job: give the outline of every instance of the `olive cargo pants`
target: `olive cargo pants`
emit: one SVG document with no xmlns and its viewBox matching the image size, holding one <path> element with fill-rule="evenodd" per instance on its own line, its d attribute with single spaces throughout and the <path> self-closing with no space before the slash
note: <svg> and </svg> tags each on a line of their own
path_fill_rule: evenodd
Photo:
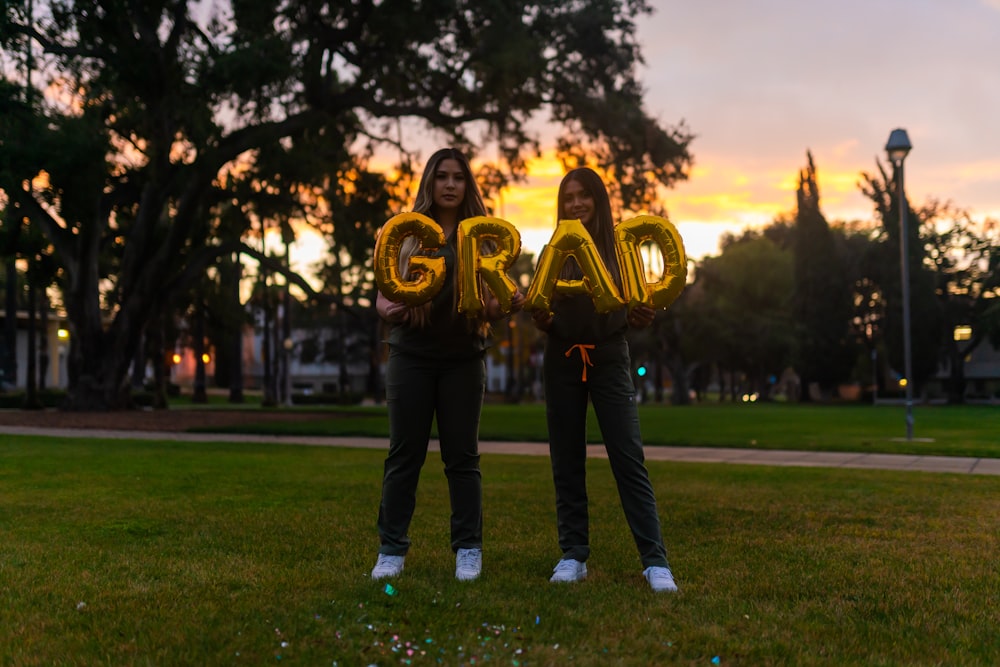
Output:
<svg viewBox="0 0 1000 667">
<path fill-rule="evenodd" d="M 420 472 L 426 458 L 433 419 L 436 415 L 441 454 L 449 489 L 451 508 L 451 544 L 453 551 L 462 548 L 482 548 L 482 489 L 478 445 L 478 432 L 485 387 L 485 365 L 482 357 L 457 360 L 423 358 L 391 350 L 386 373 L 386 391 L 390 428 L 390 445 L 384 468 L 382 495 L 378 519 L 380 553 L 401 556 L 406 554 L 410 544 L 408 529 L 413 515 Z"/>
<path fill-rule="evenodd" d="M 583 346 L 551 338 L 547 343 L 543 365 L 550 452 L 556 496 L 559 545 L 565 558 L 586 562 L 590 554 L 588 500 L 586 485 L 586 425 L 588 397 L 593 404 L 626 518 L 639 552 L 643 567 L 668 565 L 655 498 L 645 465 L 627 342 L 623 338 L 591 346 Z"/>
</svg>

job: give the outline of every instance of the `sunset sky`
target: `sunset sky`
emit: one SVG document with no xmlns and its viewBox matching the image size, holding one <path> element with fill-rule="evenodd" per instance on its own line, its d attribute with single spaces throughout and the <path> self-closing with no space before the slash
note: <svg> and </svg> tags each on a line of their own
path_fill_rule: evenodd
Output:
<svg viewBox="0 0 1000 667">
<path fill-rule="evenodd" d="M 892 128 L 905 127 L 914 147 L 906 161 L 906 190 L 914 205 L 932 198 L 952 202 L 978 218 L 1000 218 L 1000 0 L 755 0 L 653 0 L 654 14 L 641 20 L 639 34 L 646 63 L 641 72 L 648 112 L 671 126 L 683 120 L 696 137 L 691 146 L 695 165 L 689 180 L 666 192 L 664 204 L 683 237 L 689 258 L 717 254 L 720 234 L 766 224 L 778 214 L 794 210 L 796 179 L 811 150 L 818 172 L 822 209 L 829 221 L 873 218 L 871 206 L 857 188 L 861 171 L 875 171 L 877 159 L 885 161 L 884 146 Z M 547 158 L 532 164 L 529 183 L 504 192 L 502 215 L 521 229 L 524 250 L 536 253 L 551 235 L 554 213 L 553 200 L 561 173 L 549 150 Z"/>
<path fill-rule="evenodd" d="M 696 163 L 690 178 L 665 194 L 665 204 L 692 257 L 716 253 L 719 234 L 770 222 L 778 212 L 794 210 L 796 179 L 811 149 L 818 172 L 822 208 L 828 220 L 872 219 L 872 208 L 857 187 L 861 171 L 874 171 L 891 129 L 905 127 L 914 147 L 906 161 L 906 193 L 916 205 L 930 198 L 948 200 L 980 217 L 1000 218 L 1000 0 L 755 0 L 654 0 L 655 13 L 641 22 L 639 34 L 646 63 L 640 75 L 646 89 L 647 112 L 672 125 L 683 119 L 696 136 L 691 148 Z M 505 195 L 505 215 L 522 229 L 526 250 L 535 238 L 547 239 L 547 228 L 533 234 L 519 218 L 541 202 L 543 225 L 552 225 L 552 197 L 560 175 L 558 168 L 539 164 L 529 188 Z"/>
</svg>

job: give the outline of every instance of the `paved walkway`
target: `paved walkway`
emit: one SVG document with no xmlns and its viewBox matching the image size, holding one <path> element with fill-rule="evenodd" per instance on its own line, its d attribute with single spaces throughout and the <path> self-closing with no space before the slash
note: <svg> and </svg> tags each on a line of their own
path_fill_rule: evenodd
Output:
<svg viewBox="0 0 1000 667">
<path fill-rule="evenodd" d="M 801 451 L 698 447 L 645 447 L 646 460 L 812 467 L 857 468 L 991 475 L 1000 475 L 1000 459 L 985 458 Z M 387 445 L 384 438 L 298 436 L 274 436 L 110 430 L 41 428 L 13 426 L 0 426 L 0 434 L 19 435 L 38 435 L 72 438 L 174 440 L 193 442 L 228 442 L 267 443 L 384 449 Z M 486 454 L 548 455 L 547 443 L 480 441 L 480 452 Z M 589 445 L 588 452 L 589 457 L 607 458 L 602 445 Z M 432 441 L 431 449 L 437 452 L 437 443 Z"/>
</svg>

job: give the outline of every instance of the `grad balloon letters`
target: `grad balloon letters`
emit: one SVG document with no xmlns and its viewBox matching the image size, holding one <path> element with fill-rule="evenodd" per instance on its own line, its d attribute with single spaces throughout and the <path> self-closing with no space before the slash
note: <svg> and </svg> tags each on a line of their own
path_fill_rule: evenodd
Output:
<svg viewBox="0 0 1000 667">
<path fill-rule="evenodd" d="M 623 295 L 619 292 L 590 235 L 579 220 L 560 220 L 548 244 L 542 249 L 524 304 L 526 310 L 549 310 L 554 292 L 591 295 L 598 313 L 607 313 L 627 305 L 631 308 L 639 304 L 665 310 L 679 295 L 686 285 L 687 265 L 682 240 L 674 225 L 662 217 L 646 215 L 624 221 L 615 228 L 616 252 L 622 275 Z M 463 220 L 456 230 L 458 310 L 473 318 L 484 309 L 480 278 L 496 297 L 503 313 L 509 313 L 516 286 L 506 273 L 520 254 L 520 233 L 511 223 L 499 218 L 481 216 Z M 445 267 L 443 257 L 410 256 L 407 277 L 400 274 L 399 257 L 405 240 L 413 235 L 425 251 L 440 248 L 446 242 L 442 229 L 430 218 L 420 213 L 402 213 L 387 221 L 376 242 L 374 261 L 375 278 L 381 292 L 390 300 L 416 306 L 431 299 L 443 287 Z M 647 283 L 640 248 L 645 241 L 656 243 L 662 255 L 664 270 L 659 279 Z M 561 279 L 559 275 L 564 264 L 572 256 L 582 270 L 583 278 L 576 280 Z"/>
</svg>

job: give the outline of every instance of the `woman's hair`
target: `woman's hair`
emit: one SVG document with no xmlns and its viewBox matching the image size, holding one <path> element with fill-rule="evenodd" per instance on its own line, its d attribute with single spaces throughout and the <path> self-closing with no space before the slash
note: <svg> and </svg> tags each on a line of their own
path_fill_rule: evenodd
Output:
<svg viewBox="0 0 1000 667">
<path fill-rule="evenodd" d="M 618 288 L 622 288 L 621 275 L 616 250 L 613 216 L 608 192 L 600 176 L 589 167 L 580 167 L 572 170 L 565 175 L 559 186 L 557 204 L 557 222 L 565 218 L 564 205 L 565 188 L 571 182 L 577 182 L 594 201 L 594 220 L 589 230 L 601 258 Z M 582 274 L 576 263 L 566 262 L 560 276 L 566 278 L 579 278 Z"/>
<path fill-rule="evenodd" d="M 424 214 L 436 221 L 437 217 L 434 202 L 434 188 L 436 172 L 444 160 L 453 159 L 459 164 L 465 180 L 464 196 L 460 205 L 457 218 L 459 222 L 468 218 L 487 215 L 486 207 L 472 171 L 468 158 L 460 151 L 454 148 L 444 148 L 436 151 L 428 160 L 423 170 L 413 208 L 413 212 Z M 399 264 L 400 275 L 404 276 L 408 275 L 409 260 L 417 253 L 420 247 L 419 241 L 414 235 L 404 240 L 400 249 Z M 487 335 L 491 329 L 485 318 L 485 310 L 475 325 L 482 335 Z M 452 311 L 457 311 L 457 280 L 453 299 L 455 306 Z M 486 288 L 481 277 L 479 278 L 481 294 Z"/>
<path fill-rule="evenodd" d="M 434 208 L 434 191 L 435 175 L 442 162 L 447 159 L 452 159 L 458 162 L 465 179 L 465 187 L 464 196 L 459 208 L 458 221 L 473 217 L 486 215 L 486 207 L 471 170 L 470 163 L 463 153 L 453 148 L 438 149 L 428 160 L 421 177 L 414 205 L 413 212 L 424 214 L 436 220 Z M 409 260 L 419 248 L 419 241 L 414 237 L 409 237 L 404 241 L 400 251 L 399 264 L 400 275 L 407 276 Z"/>
</svg>

